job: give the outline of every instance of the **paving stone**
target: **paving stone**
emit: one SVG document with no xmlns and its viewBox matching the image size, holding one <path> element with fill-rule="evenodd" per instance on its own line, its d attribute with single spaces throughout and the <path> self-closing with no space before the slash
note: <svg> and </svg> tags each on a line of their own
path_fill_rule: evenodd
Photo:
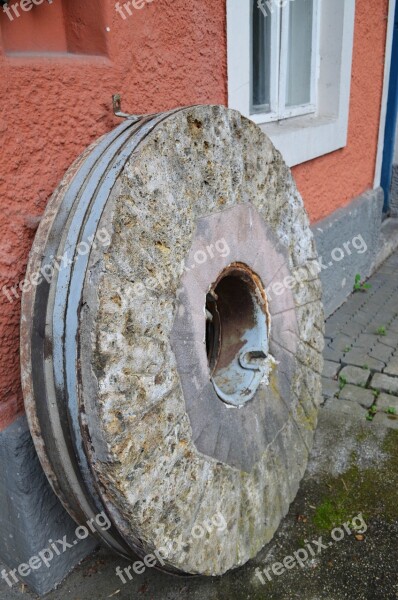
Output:
<svg viewBox="0 0 398 600">
<path fill-rule="evenodd" d="M 345 309 L 346 312 L 352 314 L 356 311 L 360 310 L 366 303 L 368 299 L 368 295 L 362 292 L 354 292 L 348 299 L 344 305 L 343 303 L 342 309 Z"/>
<path fill-rule="evenodd" d="M 380 316 L 381 315 L 385 314 L 384 307 L 384 303 L 386 307 L 387 307 L 392 310 L 393 316 L 397 312 L 396 310 L 397 306 L 395 302 L 395 296 L 397 289 L 396 280 L 393 285 L 388 285 L 386 284 L 384 288 L 382 290 L 386 297 L 384 301 L 383 308 L 382 312 L 381 310 L 380 312 Z"/>
<path fill-rule="evenodd" d="M 374 403 L 375 399 L 374 395 L 371 390 L 366 389 L 353 385 L 349 384 L 344 386 L 341 390 L 339 395 L 339 399 L 349 401 L 356 402 L 365 407 L 369 409 Z"/>
<path fill-rule="evenodd" d="M 333 339 L 333 337 L 339 330 L 339 326 L 333 324 L 329 324 L 326 320 L 325 327 L 325 338 L 328 339 Z"/>
<path fill-rule="evenodd" d="M 376 334 L 376 330 L 380 327 L 385 327 L 391 318 L 392 316 L 385 311 L 385 303 L 381 299 L 382 304 L 380 306 L 380 301 L 378 297 L 375 296 L 374 305 L 369 307 L 366 312 L 368 315 L 368 323 L 367 327 L 370 328 L 369 334 Z"/>
<path fill-rule="evenodd" d="M 363 330 L 363 326 L 353 321 L 351 321 L 345 325 L 343 329 L 345 335 L 349 336 L 351 338 L 356 338 Z"/>
<path fill-rule="evenodd" d="M 324 361 L 323 376 L 326 378 L 333 379 L 336 375 L 341 367 L 341 364 L 333 361 L 326 360 Z"/>
<path fill-rule="evenodd" d="M 393 349 L 391 347 L 378 342 L 376 345 L 372 347 L 369 353 L 370 356 L 385 363 L 388 363 L 393 353 Z"/>
<path fill-rule="evenodd" d="M 377 308 L 373 302 L 370 301 L 360 309 L 354 319 L 360 322 L 365 322 L 367 325 L 373 321 L 378 316 L 378 312 Z"/>
<path fill-rule="evenodd" d="M 380 373 L 376 373 L 373 377 L 371 383 L 371 387 L 385 392 L 394 394 L 398 394 L 398 378 L 387 375 Z"/>
<path fill-rule="evenodd" d="M 381 284 L 385 282 L 385 278 L 382 275 L 382 267 L 373 275 L 372 276 L 372 290 L 376 287 L 381 285 Z"/>
<path fill-rule="evenodd" d="M 379 342 L 391 347 L 392 348 L 396 349 L 398 346 L 398 333 L 393 332 L 388 329 L 386 333 L 386 336 L 380 336 L 379 338 Z"/>
<path fill-rule="evenodd" d="M 378 330 L 382 327 L 387 327 L 386 323 L 388 322 L 388 318 L 383 320 L 377 321 L 370 321 L 366 327 L 364 329 L 364 333 L 373 335 L 378 336 L 379 336 Z"/>
<path fill-rule="evenodd" d="M 329 361 L 340 362 L 343 353 L 340 352 L 333 349 L 328 346 L 325 346 L 323 353 L 324 359 Z"/>
<path fill-rule="evenodd" d="M 323 396 L 326 398 L 331 398 L 335 396 L 339 391 L 339 384 L 337 380 L 329 379 L 323 377 L 322 380 L 322 388 Z"/>
<path fill-rule="evenodd" d="M 385 326 L 388 331 L 391 323 L 397 315 L 397 305 L 398 307 L 397 299 L 397 295 L 398 291 L 393 294 L 390 302 L 385 304 L 381 304 L 380 307 L 381 314 L 385 316 Z"/>
<path fill-rule="evenodd" d="M 382 392 L 378 397 L 376 402 L 377 406 L 380 411 L 385 411 L 389 408 L 395 408 L 398 415 L 398 397 Z"/>
<path fill-rule="evenodd" d="M 331 320 L 334 315 L 331 317 L 326 321 L 325 328 L 325 336 L 332 339 L 337 335 L 344 329 L 345 323 L 338 320 Z"/>
<path fill-rule="evenodd" d="M 372 334 L 366 333 L 364 334 L 360 334 L 357 338 L 353 343 L 352 345 L 355 347 L 368 349 L 372 348 L 375 344 L 377 344 L 379 340 L 378 336 Z"/>
<path fill-rule="evenodd" d="M 385 413 L 381 412 L 380 412 L 375 415 L 375 416 L 373 420 L 373 423 L 378 426 L 382 426 L 393 429 L 398 429 L 398 417 L 393 415 L 389 415 Z"/>
<path fill-rule="evenodd" d="M 340 332 L 344 334 L 346 325 L 352 322 L 358 312 L 359 308 L 355 306 L 350 304 L 348 307 L 343 310 L 339 309 L 339 318 L 341 323 Z M 350 301 L 350 299 L 347 304 L 347 306 Z"/>
<path fill-rule="evenodd" d="M 330 348 L 338 352 L 346 352 L 350 350 L 352 346 L 352 338 L 349 337 L 340 333 L 336 336 L 333 339 L 328 345 Z"/>
<path fill-rule="evenodd" d="M 340 412 L 349 415 L 365 419 L 368 413 L 368 411 L 356 402 L 349 401 L 333 398 L 328 400 L 323 410 L 330 410 L 336 412 Z"/>
<path fill-rule="evenodd" d="M 391 358 L 386 367 L 384 370 L 384 373 L 391 376 L 398 376 L 398 356 L 395 356 Z"/>
<path fill-rule="evenodd" d="M 368 304 L 372 296 L 374 288 L 372 284 L 369 281 L 365 283 L 369 283 L 371 287 L 361 292 L 355 292 L 353 293 L 353 297 L 357 302 L 356 301 L 357 306 L 366 305 Z"/>
<path fill-rule="evenodd" d="M 368 325 L 369 321 L 369 315 L 364 313 L 365 312 L 360 312 L 358 311 L 353 318 L 353 322 L 357 323 L 357 324 L 361 325 L 362 328 Z"/>
<path fill-rule="evenodd" d="M 398 317 L 397 315 L 389 325 L 389 332 L 393 332 L 398 333 Z"/>
<path fill-rule="evenodd" d="M 369 370 L 360 367 L 354 366 L 345 366 L 339 374 L 339 377 L 344 378 L 348 384 L 353 384 L 359 386 L 365 386 L 371 374 Z"/>
<path fill-rule="evenodd" d="M 357 349 L 353 348 L 350 352 L 346 353 L 342 359 L 342 363 L 345 365 L 350 365 L 362 367 L 366 367 L 371 370 L 378 372 L 382 372 L 385 367 L 385 363 L 376 359 L 376 358 L 370 356 L 365 350 L 361 349 Z"/>
</svg>

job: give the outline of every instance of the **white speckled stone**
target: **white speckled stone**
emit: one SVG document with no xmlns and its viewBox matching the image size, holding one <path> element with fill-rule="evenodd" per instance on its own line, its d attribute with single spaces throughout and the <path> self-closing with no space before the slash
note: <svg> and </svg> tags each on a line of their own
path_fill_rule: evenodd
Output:
<svg viewBox="0 0 398 600">
<path fill-rule="evenodd" d="M 147 553 L 165 546 L 180 537 L 186 545 L 182 554 L 169 554 L 167 565 L 188 573 L 218 575 L 251 559 L 272 537 L 295 496 L 304 473 L 316 423 L 321 391 L 323 315 L 319 280 L 309 268 L 316 255 L 307 216 L 290 173 L 279 154 L 258 127 L 235 112 L 216 105 L 188 108 L 171 116 L 154 129 L 131 156 L 109 198 L 99 225 L 112 234 L 110 247 L 93 250 L 86 279 L 81 318 L 81 403 L 87 418 L 86 445 L 103 498 L 111 504 L 122 533 Z M 245 262 L 262 276 L 266 290 L 282 273 L 287 277 L 300 269 L 309 275 L 279 296 L 270 292 L 271 331 L 270 350 L 277 362 L 268 384 L 264 380 L 255 398 L 242 408 L 222 408 L 219 427 L 215 432 L 214 448 L 204 453 L 200 440 L 193 437 L 194 419 L 202 419 L 202 430 L 206 430 L 206 417 L 196 399 L 205 391 L 182 383 L 182 372 L 191 369 L 206 377 L 207 364 L 200 331 L 203 315 L 185 315 L 177 297 L 187 273 L 183 270 L 197 231 L 198 220 L 239 206 L 254 211 L 275 243 L 276 259 L 267 263 L 256 235 L 251 242 L 249 217 L 242 216 L 241 227 L 227 234 L 238 241 L 231 250 L 234 260 L 239 260 L 241 243 L 245 245 Z M 176 317 L 192 322 L 192 336 L 186 339 L 186 356 L 181 358 L 172 351 L 171 336 Z M 221 460 L 222 443 L 233 437 L 236 413 L 230 411 L 239 411 L 241 425 L 246 420 L 254 425 L 239 439 L 241 448 Z M 192 529 L 222 512 L 227 525 L 223 531 L 215 527 L 199 540 L 192 537 Z M 200 294 L 209 264 L 195 275 Z M 251 457 L 250 469 L 242 458 L 246 450 Z M 249 421 L 255 406 L 260 418 Z M 217 433 L 223 422 L 226 428 L 218 440 Z"/>
</svg>

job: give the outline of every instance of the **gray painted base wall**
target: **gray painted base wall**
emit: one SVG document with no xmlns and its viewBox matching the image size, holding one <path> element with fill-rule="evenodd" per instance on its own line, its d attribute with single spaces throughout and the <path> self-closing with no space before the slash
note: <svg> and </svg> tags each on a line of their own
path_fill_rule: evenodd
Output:
<svg viewBox="0 0 398 600">
<path fill-rule="evenodd" d="M 49 547 L 49 540 L 62 540 L 66 535 L 69 542 L 73 542 L 77 526 L 68 515 L 53 492 L 45 476 L 38 459 L 29 431 L 26 418 L 22 417 L 0 434 L 0 558 L 10 569 L 14 569 L 23 563 L 28 563 L 30 558 Z M 27 577 L 19 577 L 20 581 L 24 582 L 39 595 L 45 594 L 61 582 L 73 567 L 95 549 L 97 542 L 92 537 L 78 543 L 58 556 L 55 552 L 48 569 L 45 565 L 31 572 Z M 0 586 L 7 589 L 8 585 L 4 579 L 0 579 Z M 13 581 L 12 575 L 8 578 Z"/>
<path fill-rule="evenodd" d="M 325 268 L 320 273 L 323 289 L 323 298 L 326 317 L 333 313 L 345 300 L 352 291 L 356 274 L 360 274 L 363 280 L 371 274 L 376 255 L 379 249 L 379 244 L 383 202 L 383 190 L 379 188 L 365 193 L 351 202 L 347 207 L 338 210 L 312 227 L 316 242 L 319 255 Z"/>
<path fill-rule="evenodd" d="M 390 211 L 391 217 L 398 217 L 398 164 L 394 164 L 392 170 L 392 178 L 390 194 Z"/>
</svg>

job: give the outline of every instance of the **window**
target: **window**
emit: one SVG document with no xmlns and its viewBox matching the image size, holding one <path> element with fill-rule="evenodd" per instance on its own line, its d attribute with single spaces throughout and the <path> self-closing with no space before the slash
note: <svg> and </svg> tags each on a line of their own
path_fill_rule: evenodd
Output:
<svg viewBox="0 0 398 600">
<path fill-rule="evenodd" d="M 316 86 L 318 54 L 317 20 L 319 0 L 296 0 L 288 2 L 282 7 L 271 2 L 265 4 L 263 0 L 252 0 L 252 31 L 251 40 L 252 62 L 251 93 L 251 114 L 264 114 L 264 121 L 272 121 L 315 112 L 316 106 Z"/>
<path fill-rule="evenodd" d="M 227 0 L 228 92 L 228 105 L 260 125 L 283 155 L 290 167 L 344 147 L 347 139 L 355 13 L 355 0 Z"/>
</svg>

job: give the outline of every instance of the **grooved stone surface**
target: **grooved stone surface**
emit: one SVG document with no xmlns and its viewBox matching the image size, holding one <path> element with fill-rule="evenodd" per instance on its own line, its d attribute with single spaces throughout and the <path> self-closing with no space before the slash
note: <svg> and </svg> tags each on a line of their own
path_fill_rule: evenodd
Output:
<svg viewBox="0 0 398 600">
<path fill-rule="evenodd" d="M 148 553 L 180 537 L 186 544 L 182 557 L 169 554 L 167 564 L 187 572 L 218 575 L 256 555 L 272 537 L 297 492 L 311 447 L 321 393 L 323 318 L 320 283 L 313 265 L 316 255 L 308 219 L 288 168 L 267 137 L 251 122 L 222 107 L 197 107 L 182 111 L 161 123 L 144 141 L 128 161 L 110 197 L 99 225 L 108 229 L 112 238 L 109 248 L 93 251 L 86 279 L 81 320 L 82 403 L 87 416 L 86 442 L 97 477 L 125 535 Z M 261 277 L 268 297 L 271 332 L 270 352 L 276 361 L 268 379 L 263 380 L 254 399 L 241 408 L 230 408 L 213 394 L 219 415 L 215 424 L 210 411 L 202 409 L 198 395 L 204 394 L 203 381 L 209 380 L 205 343 L 205 293 L 214 280 L 215 266 L 242 260 Z M 200 228 L 201 219 L 216 218 L 236 209 L 241 211 L 239 226 L 229 229 L 228 218 L 219 230 L 230 250 L 228 257 L 219 252 L 209 256 L 207 230 Z M 192 539 L 191 530 L 221 511 L 228 526 L 224 531 L 212 530 L 204 539 Z M 263 222 L 275 241 L 276 261 L 267 261 L 260 241 L 255 241 L 256 218 Z M 265 417 L 263 429 L 257 420 L 258 432 L 240 437 L 241 449 L 232 437 L 239 432 L 233 418 L 247 428 L 256 405 Z M 187 308 L 181 298 L 185 277 L 189 278 L 192 293 L 202 295 L 202 301 Z M 207 259 L 192 263 L 190 252 L 199 239 Z M 174 327 L 186 350 L 174 353 L 170 342 Z M 259 454 L 250 451 L 256 437 L 261 441 Z M 187 321 L 181 330 L 175 316 Z"/>
</svg>

